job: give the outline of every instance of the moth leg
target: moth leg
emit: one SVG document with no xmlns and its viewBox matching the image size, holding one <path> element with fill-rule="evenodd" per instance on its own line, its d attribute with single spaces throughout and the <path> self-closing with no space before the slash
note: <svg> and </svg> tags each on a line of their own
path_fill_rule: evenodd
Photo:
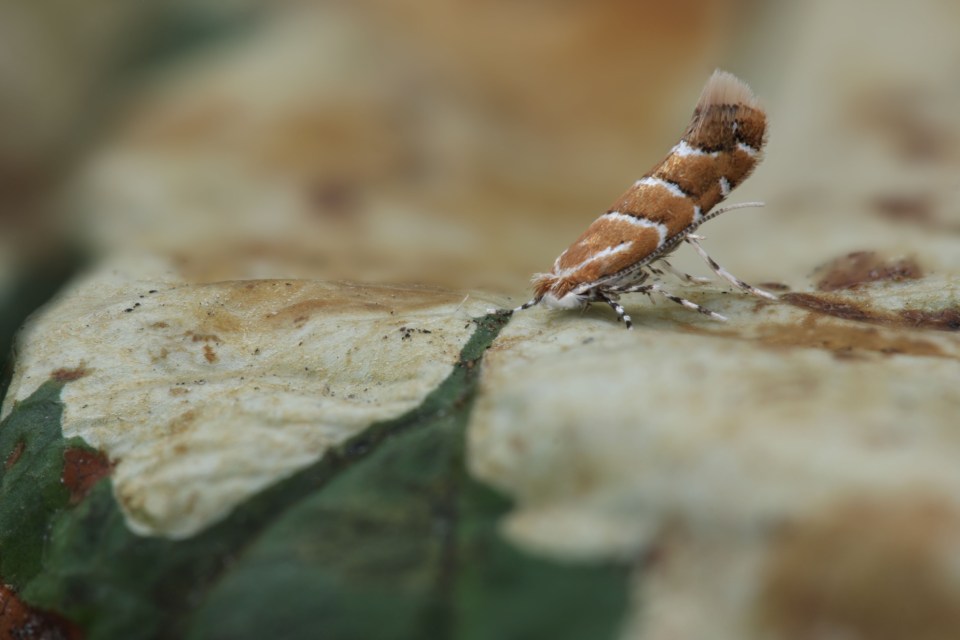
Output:
<svg viewBox="0 0 960 640">
<path fill-rule="evenodd" d="M 651 292 L 655 292 L 670 300 L 687 308 L 691 309 L 716 320 L 727 321 L 726 317 L 696 303 L 687 299 L 672 294 L 666 291 L 658 284 L 645 284 L 618 290 L 621 293 L 629 293 L 636 292 L 649 294 Z"/>
<path fill-rule="evenodd" d="M 776 296 L 770 293 L 752 286 L 737 278 L 721 266 L 712 258 L 707 253 L 699 243 L 700 237 L 691 234 L 686 236 L 685 241 L 694 247 L 694 248 L 700 256 L 717 275 L 733 284 L 733 285 L 746 292 L 759 297 L 770 300 L 777 300 Z"/>
<path fill-rule="evenodd" d="M 618 322 L 622 320 L 624 322 L 626 329 L 631 330 L 633 325 L 631 317 L 626 312 L 622 305 L 617 300 L 618 294 L 608 295 L 600 292 L 596 292 L 597 300 L 608 304 L 614 311 L 617 315 Z"/>
<path fill-rule="evenodd" d="M 662 259 L 658 262 L 663 265 L 665 271 L 669 272 L 672 275 L 685 282 L 695 284 L 701 284 L 708 283 L 712 280 L 710 278 L 694 276 L 678 270 L 671 265 L 666 259 Z"/>
</svg>

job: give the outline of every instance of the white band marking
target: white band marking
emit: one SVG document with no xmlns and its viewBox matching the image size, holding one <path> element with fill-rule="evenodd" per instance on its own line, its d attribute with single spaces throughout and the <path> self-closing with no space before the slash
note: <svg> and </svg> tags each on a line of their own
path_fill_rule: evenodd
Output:
<svg viewBox="0 0 960 640">
<path fill-rule="evenodd" d="M 563 270 L 555 274 L 557 278 L 565 278 L 581 269 L 585 266 L 591 263 L 623 252 L 629 250 L 633 243 L 632 241 L 626 241 L 617 245 L 608 247 L 591 255 L 576 265 Z"/>
<path fill-rule="evenodd" d="M 718 157 L 720 152 L 708 152 L 688 144 L 685 140 L 682 140 L 672 148 L 671 153 L 675 154 L 682 157 L 691 156 L 701 156 Z"/>
<path fill-rule="evenodd" d="M 667 237 L 668 231 L 666 225 L 648 220 L 644 218 L 634 216 L 621 213 L 617 211 L 606 213 L 604 217 L 614 220 L 627 222 L 637 227 L 654 229 L 658 234 L 658 247 L 663 245 Z"/>
<path fill-rule="evenodd" d="M 731 187 L 728 181 L 725 177 L 720 177 L 719 183 L 721 194 L 724 197 L 728 196 L 731 190 Z"/>
<path fill-rule="evenodd" d="M 636 181 L 634 187 L 647 186 L 656 186 L 663 187 L 673 195 L 677 197 L 686 198 L 687 194 L 682 191 L 678 185 L 672 182 L 651 176 L 648 176 Z"/>
</svg>

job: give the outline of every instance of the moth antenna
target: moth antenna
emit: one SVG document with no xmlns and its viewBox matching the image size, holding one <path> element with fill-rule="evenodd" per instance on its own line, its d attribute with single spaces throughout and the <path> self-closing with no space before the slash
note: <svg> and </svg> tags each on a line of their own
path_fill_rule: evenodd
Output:
<svg viewBox="0 0 960 640">
<path fill-rule="evenodd" d="M 709 220 L 717 217 L 722 214 L 732 210 L 747 208 L 761 208 L 765 206 L 766 203 L 758 201 L 738 203 L 725 206 L 710 212 L 707 216 L 703 216 L 698 224 L 698 226 Z"/>
</svg>

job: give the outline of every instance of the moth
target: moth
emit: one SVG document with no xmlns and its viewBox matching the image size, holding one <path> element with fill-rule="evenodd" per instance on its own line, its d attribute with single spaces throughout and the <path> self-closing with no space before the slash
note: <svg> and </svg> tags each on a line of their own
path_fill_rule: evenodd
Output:
<svg viewBox="0 0 960 640">
<path fill-rule="evenodd" d="M 773 295 L 739 280 L 713 260 L 699 243 L 702 238 L 694 234 L 700 225 L 730 210 L 762 203 L 747 203 L 714 210 L 715 206 L 750 175 L 760 161 L 766 140 L 767 116 L 748 86 L 731 73 L 717 69 L 705 85 L 684 135 L 666 157 L 631 187 L 556 259 L 550 272 L 533 276 L 534 298 L 512 311 L 527 309 L 541 303 L 557 309 L 581 308 L 595 302 L 608 304 L 630 330 L 633 322 L 619 302 L 620 295 L 630 293 L 656 294 L 720 321 L 727 318 L 665 290 L 657 280 L 667 272 L 689 282 L 701 282 L 705 280 L 675 270 L 665 258 L 682 243 L 690 244 L 716 274 L 752 295 L 775 300 Z"/>
</svg>

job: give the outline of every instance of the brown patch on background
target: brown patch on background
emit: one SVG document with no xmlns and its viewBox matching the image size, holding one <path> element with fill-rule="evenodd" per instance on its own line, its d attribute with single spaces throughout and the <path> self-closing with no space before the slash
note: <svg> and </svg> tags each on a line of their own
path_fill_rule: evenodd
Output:
<svg viewBox="0 0 960 640">
<path fill-rule="evenodd" d="M 652 95 L 658 95 L 686 69 L 695 68 L 702 55 L 727 34 L 739 4 L 690 0 L 667 3 L 633 2 L 622 0 L 600 3 L 500 3 L 494 2 L 452 3 L 441 0 L 377 0 L 371 4 L 378 19 L 390 25 L 392 37 L 416 43 L 415 51 L 428 51 L 446 78 L 470 78 L 471 85 L 479 88 L 481 104 L 495 105 L 494 113 L 503 113 L 514 126 L 543 138 L 567 141 L 584 131 L 591 138 L 601 131 L 619 132 L 636 131 L 637 122 L 660 122 Z M 656 64 L 647 64 L 642 82 L 624 82 L 635 75 L 637 60 L 647 60 L 669 50 Z M 497 46 L 491 46 L 490 34 L 497 33 Z"/>
<path fill-rule="evenodd" d="M 947 115 L 933 113 L 929 107 L 938 103 L 938 97 L 925 87 L 900 84 L 889 86 L 884 86 L 871 90 L 853 101 L 850 119 L 852 125 L 885 140 L 902 159 L 914 163 L 939 163 L 956 157 L 958 141 Z"/>
<path fill-rule="evenodd" d="M 873 200 L 872 206 L 877 213 L 889 219 L 898 221 L 923 224 L 928 224 L 933 221 L 933 202 L 929 196 L 923 195 L 889 195 L 879 197 Z"/>
<path fill-rule="evenodd" d="M 64 464 L 61 481 L 70 493 L 70 504 L 74 505 L 79 503 L 99 480 L 111 474 L 112 465 L 107 457 L 99 451 L 94 451 L 82 448 L 72 448 L 66 450 L 64 454 Z"/>
<path fill-rule="evenodd" d="M 757 622 L 773 636 L 785 640 L 797 640 L 832 636 L 880 640 L 944 640 L 955 637 L 960 625 L 960 591 L 955 564 L 949 560 L 956 556 L 960 534 L 960 519 L 951 503 L 933 496 L 915 495 L 890 499 L 856 500 L 840 504 L 813 517 L 784 528 L 769 550 L 756 605 Z"/>
<path fill-rule="evenodd" d="M 912 258 L 886 261 L 874 252 L 863 251 L 852 253 L 834 260 L 816 270 L 820 275 L 816 285 L 819 291 L 831 291 L 855 288 L 864 283 L 880 281 L 897 281 L 919 279 L 923 274 L 920 265 Z"/>
<path fill-rule="evenodd" d="M 213 97 L 208 95 L 185 103 L 166 101 L 158 101 L 150 106 L 147 116 L 136 119 L 130 131 L 131 140 L 134 145 L 163 150 L 202 143 L 211 144 L 210 139 L 236 121 L 240 115 L 238 105 L 227 99 L 219 96 Z"/>
<path fill-rule="evenodd" d="M 339 100 L 328 99 L 320 109 L 317 103 L 291 103 L 261 124 L 263 138 L 257 141 L 250 158 L 261 171 L 288 177 L 302 184 L 328 180 L 352 184 L 376 182 L 399 171 L 409 154 L 400 130 L 393 123 L 384 105 L 375 101 L 343 97 Z"/>
<path fill-rule="evenodd" d="M 882 217 L 895 222 L 903 223 L 936 231 L 946 231 L 952 233 L 960 233 L 960 224 L 947 221 L 937 216 L 935 212 L 935 202 L 930 196 L 922 195 L 890 195 L 877 198 L 871 202 L 872 208 Z"/>
<path fill-rule="evenodd" d="M 322 181 L 316 181 L 308 186 L 306 196 L 312 212 L 325 219 L 341 221 L 349 219 L 361 209 L 359 193 L 357 185 L 345 180 L 326 179 Z"/>
<path fill-rule="evenodd" d="M 883 325 L 919 329 L 928 329 L 944 331 L 960 331 L 960 307 L 950 307 L 937 310 L 903 309 L 896 312 L 876 310 L 849 300 L 842 300 L 835 297 L 805 293 L 785 293 L 779 299 L 795 306 L 844 319 Z"/>
<path fill-rule="evenodd" d="M 25 442 L 21 440 L 16 443 L 16 444 L 7 457 L 4 464 L 5 469 L 9 470 L 19 459 L 22 455 L 26 447 Z"/>
<path fill-rule="evenodd" d="M 83 634 L 77 626 L 59 615 L 30 607 L 19 598 L 13 588 L 0 583 L 0 638 L 23 640 L 81 640 Z"/>
<path fill-rule="evenodd" d="M 77 368 L 60 368 L 51 372 L 50 376 L 54 381 L 66 383 L 77 380 L 88 375 L 90 371 L 86 367 L 82 362 Z"/>
</svg>

